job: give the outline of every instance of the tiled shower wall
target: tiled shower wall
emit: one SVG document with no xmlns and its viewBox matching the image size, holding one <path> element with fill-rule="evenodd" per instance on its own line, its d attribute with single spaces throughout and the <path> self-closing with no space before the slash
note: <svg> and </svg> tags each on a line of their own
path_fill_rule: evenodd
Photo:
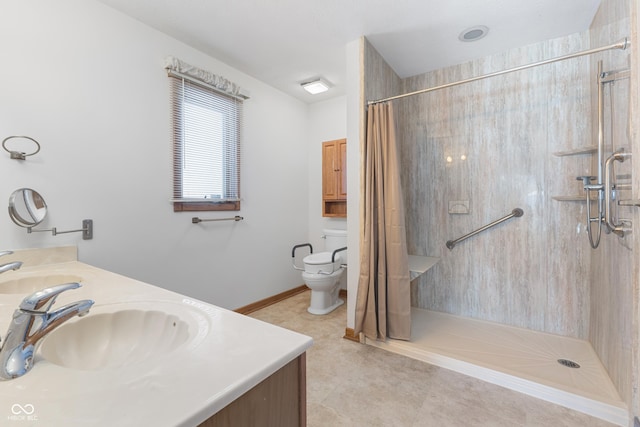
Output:
<svg viewBox="0 0 640 427">
<path fill-rule="evenodd" d="M 409 232 L 409 253 L 440 257 L 440 263 L 412 284 L 412 302 L 414 306 L 543 331 L 587 339 L 589 325 L 589 248 L 584 224 L 585 204 L 578 201 L 557 201 L 552 196 L 578 196 L 583 193 L 576 176 L 591 175 L 591 155 L 555 156 L 554 152 L 561 152 L 592 145 L 589 59 L 583 57 L 487 79 L 397 101 L 398 123 L 403 169 L 402 177 Z M 524 47 L 464 64 L 406 79 L 404 91 L 412 91 L 570 53 L 589 48 L 589 33 L 583 33 Z M 510 213 L 515 208 L 523 208 L 524 216 L 512 219 L 467 240 L 450 250 L 444 244 Z"/>
<path fill-rule="evenodd" d="M 637 231 L 623 238 L 603 234 L 598 250 L 590 249 L 586 233 L 586 209 L 578 176 L 596 174 L 595 154 L 557 155 L 567 151 L 595 145 L 597 140 L 595 93 L 597 62 L 602 59 L 604 71 L 629 68 L 632 62 L 631 78 L 605 87 L 605 134 L 608 152 L 621 148 L 640 156 L 637 140 L 640 135 L 638 60 L 638 4 L 629 0 L 604 0 L 589 31 L 541 43 L 400 81 L 380 56 L 364 39 L 364 85 L 367 100 L 404 93 L 598 46 L 608 45 L 630 35 L 632 49 L 601 53 L 394 101 L 401 155 L 409 253 L 441 257 L 437 266 L 412 283 L 412 302 L 414 306 L 590 340 L 633 417 L 640 409 L 640 392 L 634 391 L 639 381 L 640 239 Z M 516 207 L 524 209 L 524 217 L 512 219 L 459 244 L 451 251 L 444 243 L 510 213 Z M 621 192 L 621 198 L 639 198 L 640 175 L 631 161 L 616 165 L 616 174 L 624 184 L 633 181 L 634 192 Z M 625 207 L 618 213 L 640 225 L 640 210 Z"/>
<path fill-rule="evenodd" d="M 623 399 L 630 404 L 632 389 L 634 366 L 633 354 L 634 336 L 634 270 L 633 239 L 638 237 L 637 231 L 622 238 L 603 236 L 600 247 L 591 253 L 590 274 L 590 298 L 591 302 L 589 340 L 602 361 Z M 630 78 L 604 86 L 605 123 L 614 125 L 604 128 L 607 153 L 616 150 L 634 151 L 630 140 L 631 128 L 629 108 Z M 631 5 L 629 0 L 603 0 L 599 10 L 591 26 L 590 35 L 592 46 L 603 46 L 632 36 L 630 26 Z M 621 53 L 613 50 L 592 59 L 591 73 L 597 72 L 597 61 L 602 59 L 604 71 L 628 69 L 630 65 L 630 52 Z M 633 161 L 626 161 L 622 164 L 615 162 L 615 173 L 620 183 L 631 183 Z M 626 218 L 632 218 L 637 208 L 620 208 L 619 216 Z M 622 191 L 619 198 L 628 200 L 633 198 L 631 191 Z M 594 114 L 596 97 L 592 96 Z"/>
<path fill-rule="evenodd" d="M 440 257 L 440 263 L 412 284 L 412 302 L 414 306 L 589 340 L 600 357 L 624 400 L 631 404 L 636 365 L 632 357 L 639 344 L 634 327 L 634 297 L 638 292 L 634 278 L 633 234 L 622 239 L 603 233 L 599 249 L 590 249 L 586 232 L 586 205 L 579 199 L 583 194 L 577 175 L 596 175 L 595 154 L 557 155 L 571 150 L 595 145 L 597 140 L 595 93 L 597 62 L 602 59 L 605 71 L 629 68 L 630 52 L 613 51 L 553 64 L 395 101 L 403 169 L 402 177 L 407 217 L 409 253 Z M 589 32 L 571 35 L 403 80 L 403 93 L 612 43 L 630 35 L 630 4 L 628 0 L 604 0 Z M 636 150 L 630 144 L 629 79 L 605 87 L 605 133 L 608 149 Z M 509 220 L 448 250 L 444 243 L 508 214 L 517 207 L 524 209 L 524 217 Z M 616 165 L 621 182 L 629 183 L 633 162 Z M 621 217 L 639 216 L 630 208 L 620 210 Z M 622 198 L 632 198 L 631 192 L 621 193 Z"/>
</svg>

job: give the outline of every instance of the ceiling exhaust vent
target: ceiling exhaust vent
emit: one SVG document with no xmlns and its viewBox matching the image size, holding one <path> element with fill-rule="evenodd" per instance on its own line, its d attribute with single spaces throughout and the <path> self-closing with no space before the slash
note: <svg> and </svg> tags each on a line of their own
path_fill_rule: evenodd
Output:
<svg viewBox="0 0 640 427">
<path fill-rule="evenodd" d="M 489 28 L 485 26 L 479 25 L 480 26 L 475 26 L 467 29 L 461 32 L 459 36 L 459 40 L 466 42 L 470 42 L 479 40 L 483 38 L 488 34 Z"/>
</svg>

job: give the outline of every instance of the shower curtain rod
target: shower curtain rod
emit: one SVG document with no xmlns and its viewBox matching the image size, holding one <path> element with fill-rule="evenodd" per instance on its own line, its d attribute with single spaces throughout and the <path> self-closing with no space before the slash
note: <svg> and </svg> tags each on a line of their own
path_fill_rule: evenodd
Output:
<svg viewBox="0 0 640 427">
<path fill-rule="evenodd" d="M 371 105 L 384 102 L 429 92 L 484 79 L 509 73 L 552 63 L 577 57 L 594 54 L 604 51 L 615 49 L 626 50 L 631 44 L 626 36 L 624 39 L 614 44 L 602 47 L 581 51 L 574 53 L 533 63 L 491 73 L 454 82 L 441 85 L 408 93 L 377 100 L 368 101 L 366 105 Z"/>
</svg>

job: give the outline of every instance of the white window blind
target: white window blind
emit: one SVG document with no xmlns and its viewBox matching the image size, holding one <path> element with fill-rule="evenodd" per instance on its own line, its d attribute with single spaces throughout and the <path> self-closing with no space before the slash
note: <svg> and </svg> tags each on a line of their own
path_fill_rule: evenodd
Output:
<svg viewBox="0 0 640 427">
<path fill-rule="evenodd" d="M 179 73 L 169 71 L 171 98 L 173 154 L 173 196 L 174 210 L 240 210 L 240 144 L 242 128 L 242 115 L 243 99 L 224 93 L 203 82 L 197 81 Z"/>
</svg>

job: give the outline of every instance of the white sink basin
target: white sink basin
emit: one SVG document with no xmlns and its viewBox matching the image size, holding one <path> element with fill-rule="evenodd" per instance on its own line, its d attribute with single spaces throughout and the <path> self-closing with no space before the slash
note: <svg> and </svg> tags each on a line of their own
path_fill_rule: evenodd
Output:
<svg viewBox="0 0 640 427">
<path fill-rule="evenodd" d="M 114 368 L 145 362 L 171 353 L 189 343 L 194 344 L 208 333 L 209 327 L 204 317 L 190 306 L 164 302 L 139 304 L 135 303 L 95 306 L 85 317 L 69 321 L 50 333 L 42 342 L 40 349 L 41 356 L 50 362 L 64 367 L 82 370 L 96 370 Z"/>
<path fill-rule="evenodd" d="M 0 282 L 0 294 L 29 294 L 43 289 L 49 287 L 72 282 L 81 282 L 82 278 L 76 275 L 60 274 L 51 274 L 47 275 L 43 275 L 22 277 L 17 279 Z"/>
</svg>

